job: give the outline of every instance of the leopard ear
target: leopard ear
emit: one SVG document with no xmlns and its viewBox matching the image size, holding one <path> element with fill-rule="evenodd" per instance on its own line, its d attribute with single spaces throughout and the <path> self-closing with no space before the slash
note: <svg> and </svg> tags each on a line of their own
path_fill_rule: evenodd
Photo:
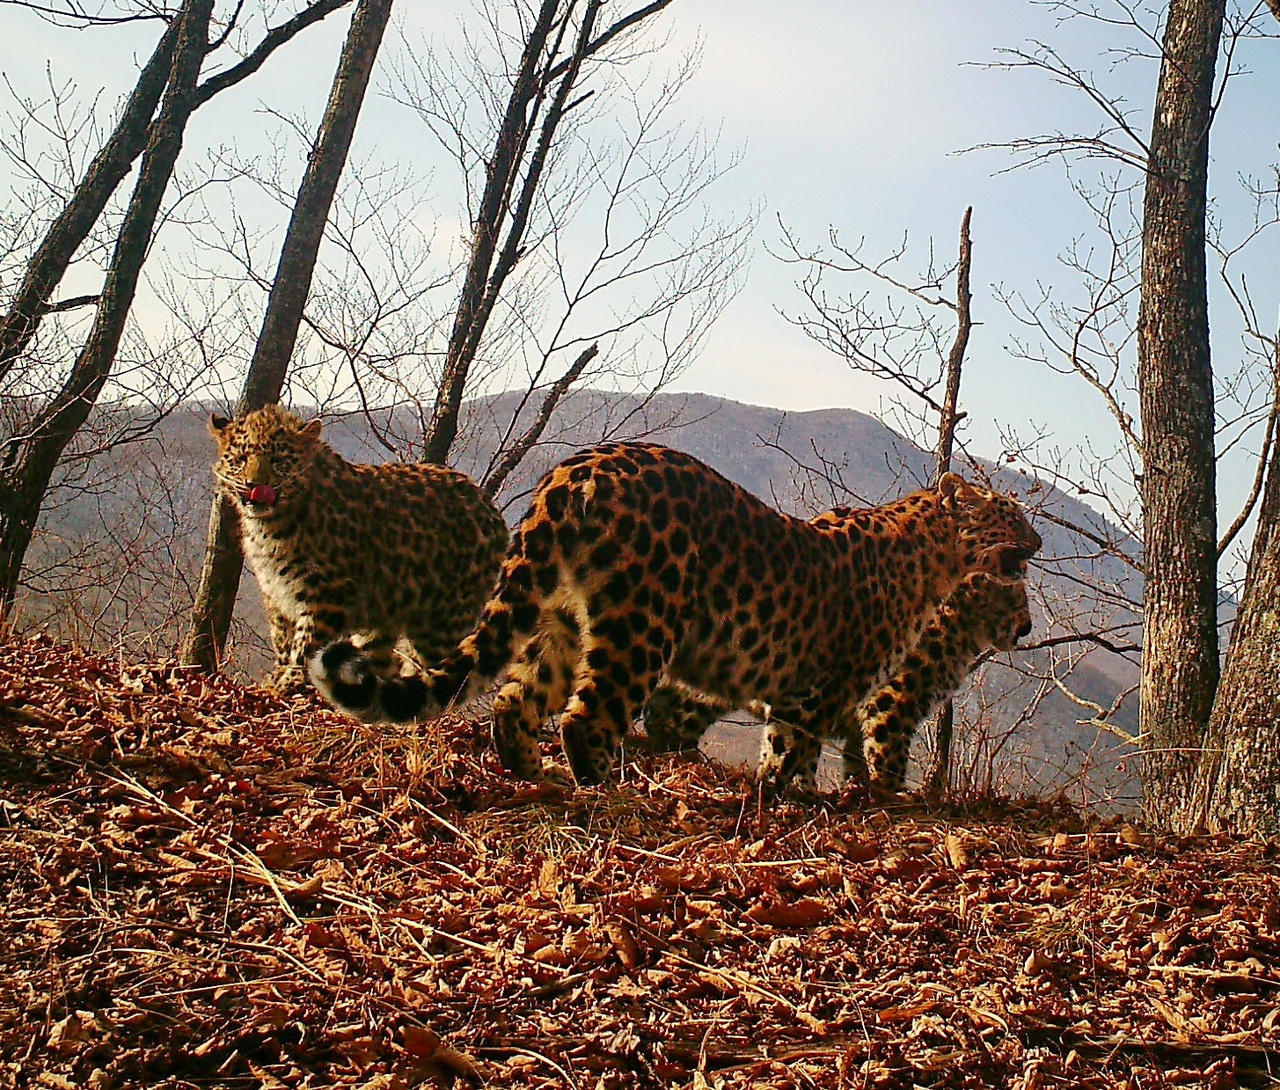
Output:
<svg viewBox="0 0 1280 1090">
<path fill-rule="evenodd" d="M 216 413 L 210 415 L 209 424 L 209 428 L 210 432 L 215 438 L 219 436 L 231 422 L 228 418 Z"/>
<path fill-rule="evenodd" d="M 957 473 L 949 472 L 942 475 L 938 483 L 938 490 L 944 504 L 947 508 L 954 508 L 956 504 L 972 497 L 975 489 Z"/>
<path fill-rule="evenodd" d="M 298 431 L 301 436 L 311 439 L 319 439 L 322 429 L 322 422 L 320 418 L 316 417 L 302 424 Z"/>
</svg>

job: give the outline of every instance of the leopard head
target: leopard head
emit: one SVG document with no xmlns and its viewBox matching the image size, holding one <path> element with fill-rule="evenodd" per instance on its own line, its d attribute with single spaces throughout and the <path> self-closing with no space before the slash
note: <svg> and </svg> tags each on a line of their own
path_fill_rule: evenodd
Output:
<svg viewBox="0 0 1280 1090">
<path fill-rule="evenodd" d="M 218 444 L 218 456 L 213 468 L 219 490 L 235 504 L 243 517 L 268 520 L 295 505 L 301 497 L 301 483 L 323 444 L 320 439 L 321 423 L 319 419 L 302 422 L 293 414 L 277 405 L 268 405 L 234 421 L 214 413 L 210 419 L 210 430 Z"/>
<path fill-rule="evenodd" d="M 958 615 L 975 628 L 983 638 L 983 642 L 998 650 L 1012 650 L 1033 628 L 1026 582 L 1020 578 L 1011 582 L 1001 576 L 982 571 L 976 571 L 967 576 L 950 600 Z"/>
<path fill-rule="evenodd" d="M 1025 572 L 1026 562 L 1043 546 L 1042 538 L 1030 524 L 1022 508 L 1015 500 L 987 488 L 971 484 L 956 474 L 948 473 L 941 478 L 938 487 L 943 507 L 956 519 L 959 561 L 962 571 L 985 570 L 1009 580 L 1020 578 Z"/>
</svg>

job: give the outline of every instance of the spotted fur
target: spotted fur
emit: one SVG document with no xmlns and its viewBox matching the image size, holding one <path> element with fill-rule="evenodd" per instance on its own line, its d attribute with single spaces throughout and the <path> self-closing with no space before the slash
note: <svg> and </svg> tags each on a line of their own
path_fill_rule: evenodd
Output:
<svg viewBox="0 0 1280 1090">
<path fill-rule="evenodd" d="M 214 414 L 210 425 L 219 447 L 214 471 L 220 491 L 237 509 L 243 551 L 263 593 L 276 663 L 271 682 L 285 688 L 304 680 L 306 662 L 321 646 L 356 632 L 371 669 L 388 676 L 399 668 L 393 649 L 399 639 L 407 640 L 424 662 L 437 662 L 473 627 L 495 583 L 507 540 L 506 526 L 495 507 L 466 475 L 437 465 L 393 463 L 375 466 L 348 463 L 320 438 L 320 420 L 301 421 L 293 414 L 273 404 L 233 421 Z M 249 501 L 255 485 L 274 490 L 274 503 Z"/>
<path fill-rule="evenodd" d="M 845 777 L 863 778 L 864 768 L 872 784 L 889 791 L 903 789 L 911 742 L 918 725 L 957 690 L 980 656 L 989 649 L 1010 650 L 1033 629 L 1025 581 L 1009 583 L 982 573 L 968 575 L 943 605 L 891 679 L 859 706 L 854 718 L 854 728 L 846 733 L 844 757 Z"/>
<path fill-rule="evenodd" d="M 917 643 L 900 662 L 894 675 L 857 707 L 853 716 L 818 725 L 819 742 L 829 739 L 844 740 L 844 776 L 889 791 L 902 791 L 912 738 L 919 725 L 956 691 L 981 655 L 989 649 L 1010 650 L 1031 631 L 1032 623 L 1025 583 L 976 573 L 967 576 L 936 612 Z M 695 749 L 712 723 L 737 709 L 732 705 L 676 682 L 664 682 L 651 696 L 643 715 L 651 749 L 662 752 Z M 770 708 L 754 701 L 747 710 L 763 720 L 771 720 Z M 772 742 L 766 741 L 766 760 L 773 759 Z"/>
<path fill-rule="evenodd" d="M 509 677 L 495 698 L 492 724 L 497 751 L 506 768 L 526 779 L 541 775 L 538 727 L 551 714 L 560 713 L 562 745 L 577 781 L 597 784 L 609 776 L 623 735 L 663 679 L 671 679 L 739 706 L 758 699 L 789 725 L 808 730 L 859 702 L 887 672 L 898 646 L 914 644 L 936 607 L 970 571 L 1020 565 L 1041 543 L 1015 502 L 949 474 L 942 483 L 876 509 L 837 511 L 811 523 L 780 514 L 690 455 L 647 443 L 612 443 L 583 451 L 555 467 L 538 486 L 530 509 L 513 537 L 498 586 L 477 627 L 440 666 L 411 677 L 379 678 L 349 640 L 330 646 L 312 661 L 312 679 L 332 703 L 361 717 L 402 721 L 427 715 L 478 692 L 505 667 Z M 795 743 L 777 774 L 784 780 L 816 763 L 817 750 Z"/>
</svg>

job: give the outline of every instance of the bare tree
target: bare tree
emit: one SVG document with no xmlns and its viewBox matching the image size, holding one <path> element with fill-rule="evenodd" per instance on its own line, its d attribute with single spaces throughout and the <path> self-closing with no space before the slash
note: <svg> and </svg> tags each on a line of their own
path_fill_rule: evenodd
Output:
<svg viewBox="0 0 1280 1090">
<path fill-rule="evenodd" d="M 174 18 L 166 27 L 123 108 L 111 135 L 95 156 L 61 212 L 49 226 L 33 256 L 0 324 L 0 380 L 31 341 L 44 316 L 96 301 L 96 297 L 76 297 L 53 303 L 51 298 L 81 244 L 101 218 L 108 202 L 145 148 L 154 114 L 168 81 L 173 52 L 180 23 Z M 246 57 L 195 89 L 193 109 L 257 70 L 274 51 L 307 27 L 351 0 L 317 0 L 284 24 L 270 31 Z M 67 16 L 81 23 L 95 20 L 78 14 Z"/>
<path fill-rule="evenodd" d="M 206 53 L 213 0 L 188 0 L 178 15 L 179 28 L 163 103 L 148 138 L 137 180 L 112 256 L 92 329 L 61 392 L 47 404 L 26 433 L 12 436 L 0 451 L 0 587 L 0 624 L 8 615 L 44 495 L 64 448 L 83 424 L 107 380 L 133 300 L 139 276 L 164 195 L 180 152 L 187 121 L 196 104 L 195 95 L 200 68 Z"/>
<path fill-rule="evenodd" d="M 1144 545 L 1132 565 L 1145 575 L 1141 708 L 1145 815 L 1156 825 L 1185 832 L 1207 825 L 1277 835 L 1275 798 L 1262 781 L 1276 767 L 1274 734 L 1260 727 L 1277 704 L 1275 673 L 1261 634 L 1269 622 L 1276 508 L 1270 504 L 1277 412 L 1273 338 L 1263 335 L 1243 282 L 1226 276 L 1226 262 L 1266 226 L 1257 222 L 1239 248 L 1225 248 L 1208 233 L 1209 137 L 1240 42 L 1257 33 L 1262 4 L 1232 6 L 1212 0 L 1171 3 L 1161 23 L 1136 6 L 1117 1 L 1111 24 L 1133 29 L 1161 62 L 1149 133 L 1086 76 L 1045 47 L 1018 59 L 1082 90 L 1103 110 L 1108 125 L 1095 136 L 1069 138 L 1056 135 L 1019 143 L 1030 156 L 1101 157 L 1143 169 L 1140 230 L 1111 233 L 1111 267 L 1102 275 L 1080 263 L 1095 287 L 1092 307 L 1057 351 L 1102 395 L 1122 435 L 1128 479 L 1139 488 L 1142 514 L 1127 524 Z M 1260 368 L 1248 361 L 1215 376 L 1210 360 L 1206 242 L 1216 245 L 1225 262 L 1223 279 L 1243 314 L 1245 338 L 1271 345 Z M 1220 562 L 1254 515 L 1258 523 L 1232 639 L 1219 683 Z M 1261 441 L 1248 497 L 1223 532 L 1218 533 L 1217 472 L 1225 454 L 1247 455 L 1250 437 Z M 1127 184 L 1108 179 L 1089 196 L 1109 227 L 1131 191 Z M 1122 350 L 1136 346 L 1136 391 L 1124 389 Z M 1097 471 L 1082 489 L 1109 498 L 1109 482 Z M 1044 309 L 1034 304 L 1023 312 L 1045 334 Z M 1069 14 L 1101 18 L 1097 8 L 1062 4 Z M 1137 329 L 1128 323 L 1127 299 L 1139 297 Z M 1127 395 L 1137 392 L 1140 427 L 1130 414 Z M 1100 344 L 1111 342 L 1091 360 L 1088 336 Z M 1107 472 L 1123 493 L 1125 472 Z"/>
<path fill-rule="evenodd" d="M 1138 371 L 1142 418 L 1144 461 L 1142 488 L 1145 533 L 1144 646 L 1141 703 L 1144 735 L 1144 813 L 1156 825 L 1168 825 L 1187 803 L 1219 677 L 1217 629 L 1217 548 L 1214 437 L 1214 390 L 1210 356 L 1205 241 L 1210 132 L 1215 78 L 1226 0 L 1173 0 L 1166 19 L 1159 83 L 1154 105 L 1144 203 L 1141 299 L 1138 323 Z"/>
<path fill-rule="evenodd" d="M 965 415 L 958 406 L 964 360 L 973 327 L 971 279 L 972 257 L 971 208 L 965 209 L 960 228 L 956 265 L 939 273 L 931 267 L 925 276 L 912 281 L 898 276 L 894 267 L 906 252 L 905 244 L 884 260 L 872 263 L 840 244 L 833 232 L 830 254 L 802 250 L 794 238 L 786 234 L 787 260 L 801 262 L 808 267 L 800 285 L 809 305 L 807 314 L 793 320 L 813 339 L 843 356 L 853 367 L 898 389 L 897 408 L 918 441 L 934 435 L 933 482 L 952 469 L 958 425 Z M 934 724 L 930 766 L 923 777 L 927 795 L 940 798 L 950 782 L 955 708 L 950 700 L 940 710 Z M 891 292 L 883 302 L 864 294 L 834 298 L 825 291 L 826 278 L 833 273 L 866 277 Z M 955 298 L 943 295 L 943 282 L 955 272 Z M 829 478 L 831 466 L 825 461 L 818 472 Z M 947 316 L 939 322 L 936 311 Z"/>
<path fill-rule="evenodd" d="M 426 438 L 425 461 L 445 463 L 457 434 L 458 417 L 471 366 L 504 284 L 524 252 L 531 213 L 557 132 L 565 115 L 587 97 L 574 94 L 585 62 L 625 31 L 666 8 L 672 0 L 655 0 L 626 14 L 601 32 L 596 27 L 606 0 L 588 0 L 575 28 L 573 22 L 574 5 L 560 0 L 543 0 L 526 38 L 505 111 L 486 165 L 484 189 L 472 224 L 473 240 L 434 408 Z"/>
<path fill-rule="evenodd" d="M 970 282 L 972 262 L 972 242 L 970 232 L 972 208 L 967 207 L 962 220 L 956 274 L 955 309 L 956 319 L 955 337 L 946 360 L 943 398 L 939 415 L 935 484 L 951 469 L 956 429 L 959 419 L 958 405 L 962 369 L 972 328 Z M 950 779 L 955 710 L 953 701 L 947 700 L 938 711 L 934 727 L 933 762 L 925 777 L 925 793 L 932 798 L 940 798 L 948 786 Z"/>
<path fill-rule="evenodd" d="M 256 347 L 236 410 L 237 416 L 278 401 L 296 341 L 331 205 L 344 167 L 391 8 L 391 0 L 361 0 L 354 11 L 325 112 L 298 191 Z M 181 661 L 211 671 L 215 669 L 227 636 L 242 569 L 236 514 L 230 502 L 215 494 L 209 524 L 205 562 Z"/>
<path fill-rule="evenodd" d="M 1203 753 L 1195 773 L 1194 791 L 1176 807 L 1165 807 L 1175 828 L 1183 832 L 1206 828 L 1280 840 L 1280 808 L 1275 787 L 1280 775 L 1280 641 L 1275 636 L 1280 627 L 1280 455 L 1274 442 L 1269 443 L 1264 490 L 1240 605 L 1225 666 L 1203 742 Z M 1275 396 L 1280 404 L 1280 339 L 1272 340 Z"/>
<path fill-rule="evenodd" d="M 0 381 L 15 395 L 2 419 L 7 437 L 0 444 L 0 618 L 9 616 L 24 560 L 49 487 L 71 444 L 113 376 L 144 258 L 153 238 L 190 114 L 210 98 L 256 71 L 282 45 L 348 0 L 319 0 L 285 23 L 270 30 L 236 62 L 199 84 L 201 63 L 232 33 L 234 16 L 215 43 L 207 40 L 212 11 L 203 16 L 204 36 L 179 57 L 178 39 L 190 25 L 188 6 L 170 20 L 110 134 L 21 265 L 7 312 L 0 321 Z M 109 247 L 112 253 L 101 293 L 52 301 L 53 294 L 95 230 L 102 236 L 109 201 L 140 155 L 142 173 L 118 227 L 93 245 Z M 78 347 L 61 328 L 45 340 L 78 358 L 52 397 L 47 373 L 54 361 L 33 342 L 50 316 L 67 314 L 96 305 L 95 321 Z M 75 5 L 63 12 L 53 6 L 40 10 L 79 26 L 110 20 L 84 15 Z M 4 149 L 19 167 L 38 175 L 36 165 L 24 160 L 21 136 Z M 128 18 L 159 19 L 149 7 Z M 190 87 L 174 84 L 179 75 L 192 78 Z M 139 430 L 132 422 L 124 430 L 135 439 Z M 69 153 L 73 133 L 63 132 Z M 14 260 L 17 247 L 5 255 Z"/>
</svg>

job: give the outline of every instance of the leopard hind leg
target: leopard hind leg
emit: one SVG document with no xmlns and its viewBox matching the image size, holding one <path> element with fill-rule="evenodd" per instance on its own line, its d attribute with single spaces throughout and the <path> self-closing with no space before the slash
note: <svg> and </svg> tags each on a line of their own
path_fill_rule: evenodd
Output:
<svg viewBox="0 0 1280 1090">
<path fill-rule="evenodd" d="M 677 637 L 668 619 L 654 623 L 641 637 L 635 633 L 624 608 L 595 617 L 584 640 L 583 666 L 561 721 L 562 744 L 576 782 L 589 786 L 605 782 L 610 776 L 625 733 L 658 686 L 670 662 Z"/>
<path fill-rule="evenodd" d="M 544 618 L 540 631 L 526 642 L 508 669 L 508 678 L 495 697 L 492 710 L 492 734 L 500 761 L 507 770 L 522 778 L 532 780 L 541 778 L 543 770 L 539 741 L 540 728 L 545 719 L 564 710 L 577 675 L 581 656 L 578 621 L 566 610 L 557 609 Z"/>
<path fill-rule="evenodd" d="M 700 692 L 676 681 L 664 681 L 653 691 L 644 707 L 643 715 L 647 737 L 653 752 L 677 752 L 696 749 L 704 734 L 715 721 L 734 710 L 735 704 Z"/>
</svg>

